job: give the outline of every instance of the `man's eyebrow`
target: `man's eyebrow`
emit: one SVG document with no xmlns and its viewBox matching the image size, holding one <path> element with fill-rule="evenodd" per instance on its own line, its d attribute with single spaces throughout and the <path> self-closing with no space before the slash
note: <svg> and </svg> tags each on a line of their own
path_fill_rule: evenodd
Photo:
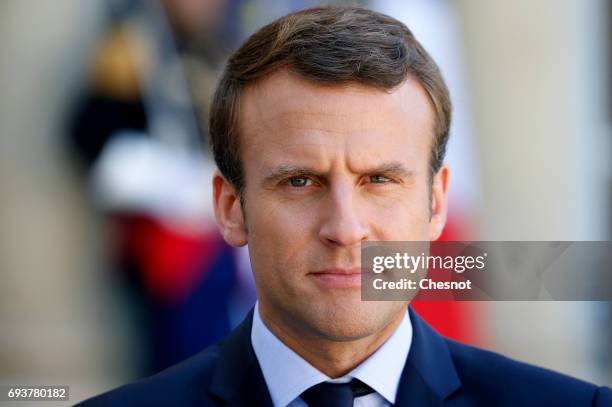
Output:
<svg viewBox="0 0 612 407">
<path fill-rule="evenodd" d="M 398 162 L 392 162 L 388 163 L 384 163 L 371 168 L 364 172 L 371 174 L 390 174 L 405 178 L 412 178 L 414 175 L 414 171 L 408 170 L 402 163 Z"/>
<path fill-rule="evenodd" d="M 312 169 L 307 167 L 288 165 L 281 165 L 276 167 L 267 173 L 263 180 L 263 183 L 270 183 L 286 178 L 294 176 L 307 175 L 311 175 L 318 174 L 318 172 Z"/>
<path fill-rule="evenodd" d="M 308 167 L 288 165 L 281 165 L 274 168 L 265 175 L 263 182 L 267 184 L 283 179 L 291 177 L 307 175 L 315 175 L 320 176 L 320 172 Z M 409 179 L 414 176 L 414 172 L 407 169 L 401 162 L 388 162 L 361 171 L 365 174 L 387 174 Z"/>
</svg>

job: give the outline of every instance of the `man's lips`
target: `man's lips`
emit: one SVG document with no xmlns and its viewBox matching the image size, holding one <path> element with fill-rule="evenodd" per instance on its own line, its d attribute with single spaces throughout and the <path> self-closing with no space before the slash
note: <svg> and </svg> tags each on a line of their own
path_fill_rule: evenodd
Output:
<svg viewBox="0 0 612 407">
<path fill-rule="evenodd" d="M 317 284 L 325 288 L 347 288 L 360 287 L 361 283 L 361 274 L 368 271 L 358 267 L 354 267 L 352 268 L 331 268 L 313 272 L 309 274 L 315 280 Z"/>
<path fill-rule="evenodd" d="M 312 274 L 332 274 L 349 275 L 360 274 L 363 272 L 368 271 L 359 267 L 352 267 L 350 268 L 331 268 L 318 271 L 312 272 Z"/>
</svg>

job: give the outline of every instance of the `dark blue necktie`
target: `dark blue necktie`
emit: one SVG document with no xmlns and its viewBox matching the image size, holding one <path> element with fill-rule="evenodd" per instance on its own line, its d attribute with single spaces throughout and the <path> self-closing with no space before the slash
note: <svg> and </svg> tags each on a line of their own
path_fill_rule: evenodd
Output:
<svg viewBox="0 0 612 407">
<path fill-rule="evenodd" d="M 356 379 L 352 379 L 349 383 L 334 383 L 324 382 L 317 385 L 313 386 L 302 393 L 300 397 L 307 403 L 309 407 L 352 407 L 355 398 L 369 394 L 374 391 L 364 383 Z"/>
</svg>

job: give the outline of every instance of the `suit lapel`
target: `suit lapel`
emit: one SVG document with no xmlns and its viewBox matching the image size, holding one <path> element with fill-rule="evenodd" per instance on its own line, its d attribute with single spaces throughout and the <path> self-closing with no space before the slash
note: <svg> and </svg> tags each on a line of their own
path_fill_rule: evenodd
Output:
<svg viewBox="0 0 612 407">
<path fill-rule="evenodd" d="M 427 325 L 410 307 L 409 312 L 413 331 L 413 335 L 411 347 L 406 364 L 402 373 L 396 402 L 396 406 L 404 407 L 417 406 L 438 406 L 443 405 L 444 400 L 461 387 L 461 383 L 457 374 L 447 346 L 444 339 Z"/>
<path fill-rule="evenodd" d="M 250 338 L 253 314 L 252 310 L 241 324 L 220 347 L 218 360 L 209 389 L 209 393 L 223 404 L 236 407 L 243 406 L 267 406 L 272 407 L 272 402 L 260 367 L 252 347 Z"/>
</svg>

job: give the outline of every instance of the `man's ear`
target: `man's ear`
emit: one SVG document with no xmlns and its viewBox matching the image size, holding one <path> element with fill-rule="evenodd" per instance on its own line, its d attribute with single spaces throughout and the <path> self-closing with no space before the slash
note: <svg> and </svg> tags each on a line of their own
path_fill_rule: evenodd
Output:
<svg viewBox="0 0 612 407">
<path fill-rule="evenodd" d="M 236 247 L 247 245 L 247 237 L 245 221 L 238 194 L 234 186 L 229 183 L 221 174 L 217 169 L 213 176 L 213 199 L 215 216 L 217 225 L 225 241 L 230 245 Z"/>
<path fill-rule="evenodd" d="M 447 216 L 447 206 L 448 186 L 450 171 L 446 164 L 444 164 L 434 176 L 432 181 L 431 202 L 431 215 L 429 228 L 430 232 L 430 241 L 434 241 L 439 238 L 445 225 Z"/>
</svg>

